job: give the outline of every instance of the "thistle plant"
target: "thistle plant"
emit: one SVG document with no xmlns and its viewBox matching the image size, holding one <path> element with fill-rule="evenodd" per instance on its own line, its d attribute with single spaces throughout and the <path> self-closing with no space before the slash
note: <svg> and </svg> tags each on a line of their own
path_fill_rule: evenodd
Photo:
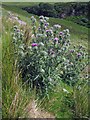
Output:
<svg viewBox="0 0 90 120">
<path fill-rule="evenodd" d="M 14 39 L 17 43 L 18 40 L 18 47 L 19 49 L 18 54 L 20 54 L 19 65 L 19 69 L 22 69 L 22 77 L 25 82 L 28 81 L 29 84 L 31 89 L 32 89 L 36 88 L 37 92 L 38 92 L 45 95 L 45 94 L 48 95 L 48 91 L 51 89 L 61 80 L 65 82 L 70 85 L 74 85 L 79 79 L 79 75 L 82 70 L 84 69 L 87 64 L 87 55 L 83 46 L 79 46 L 77 47 L 73 46 L 71 49 L 70 42 L 70 34 L 68 29 L 61 31 L 61 26 L 57 24 L 51 27 L 49 24 L 49 18 L 42 16 L 39 17 L 39 25 L 40 26 L 36 27 L 36 20 L 33 15 L 33 17 L 31 17 L 32 32 L 33 36 L 31 40 L 32 42 L 28 45 L 26 50 L 24 50 L 24 47 L 25 45 L 23 41 L 23 35 L 21 40 L 20 38 L 19 40 L 19 35 L 17 30 L 14 28 L 15 29 L 14 34 Z M 20 49 L 20 46 L 22 46 L 22 49 Z M 19 42 L 20 39 L 20 44 Z"/>
<path fill-rule="evenodd" d="M 17 25 L 15 25 L 13 29 L 13 34 L 12 32 L 13 38 L 13 42 L 12 40 L 13 44 L 14 42 L 15 54 L 18 58 L 19 56 L 22 52 L 24 40 L 24 32 L 23 34 L 22 29 L 21 31 Z"/>
</svg>

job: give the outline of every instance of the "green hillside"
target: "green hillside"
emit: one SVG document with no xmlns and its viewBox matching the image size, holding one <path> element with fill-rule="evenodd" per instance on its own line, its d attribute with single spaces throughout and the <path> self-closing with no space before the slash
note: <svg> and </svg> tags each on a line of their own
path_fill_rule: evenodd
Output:
<svg viewBox="0 0 90 120">
<path fill-rule="evenodd" d="M 75 42 L 76 44 L 80 42 L 81 42 L 86 46 L 87 46 L 88 40 L 88 28 L 85 27 L 77 24 L 71 21 L 66 20 L 62 20 L 61 18 L 61 20 L 57 18 L 50 18 L 50 24 L 52 25 L 56 23 L 60 24 L 60 26 L 61 24 L 63 28 L 67 28 L 70 29 L 71 35 L 72 40 L 76 39 L 74 40 L 77 40 L 72 42 Z M 19 17 L 23 20 L 28 22 L 29 24 L 29 18 L 33 15 L 31 14 L 30 14 L 25 11 L 21 9 L 21 6 L 27 6 L 27 4 L 30 6 L 30 5 L 39 4 L 37 3 L 32 4 L 34 3 L 18 3 L 17 4 L 9 3 L 3 4 L 5 3 L 2 4 L 3 6 L 6 10 L 10 10 L 20 15 Z M 39 17 L 37 16 L 36 16 L 37 18 Z M 6 5 L 9 4 L 8 6 Z"/>
</svg>

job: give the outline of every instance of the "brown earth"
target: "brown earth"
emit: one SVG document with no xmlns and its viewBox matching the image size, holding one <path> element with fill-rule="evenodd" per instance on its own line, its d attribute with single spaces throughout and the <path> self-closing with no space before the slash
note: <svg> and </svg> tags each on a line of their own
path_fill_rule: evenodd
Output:
<svg viewBox="0 0 90 120">
<path fill-rule="evenodd" d="M 53 120 L 55 119 L 55 116 L 50 113 L 47 112 L 42 109 L 37 107 L 37 103 L 35 101 L 34 99 L 32 102 L 31 101 L 27 108 L 26 110 L 27 110 L 29 116 L 27 117 L 30 118 L 53 118 Z"/>
</svg>

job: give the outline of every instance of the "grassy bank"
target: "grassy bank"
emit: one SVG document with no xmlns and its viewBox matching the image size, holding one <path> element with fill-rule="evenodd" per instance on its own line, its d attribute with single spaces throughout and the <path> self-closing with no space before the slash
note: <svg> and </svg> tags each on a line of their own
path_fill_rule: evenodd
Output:
<svg viewBox="0 0 90 120">
<path fill-rule="evenodd" d="M 2 99 L 3 99 L 2 106 L 2 117 L 5 118 L 9 118 L 22 117 L 26 117 L 27 115 L 26 110 L 25 112 L 26 105 L 30 103 L 31 93 L 32 92 L 27 91 L 26 86 L 25 88 L 25 84 L 22 88 L 22 80 L 16 66 L 17 59 L 15 58 L 14 51 L 14 47 L 12 41 L 12 30 L 13 24 L 9 22 L 6 16 L 3 17 L 3 21 L 2 36 L 2 66 L 3 66 L 2 69 Z M 8 13 L 3 13 L 6 14 Z"/>
<path fill-rule="evenodd" d="M 26 107 L 29 103 L 30 101 L 33 97 L 33 93 L 26 88 L 28 87 L 22 87 L 22 79 L 17 70 L 16 65 L 17 60 L 14 55 L 14 49 L 12 41 L 12 31 L 13 23 L 10 23 L 8 20 L 8 11 L 12 11 L 15 15 L 18 14 L 19 18 L 27 23 L 27 25 L 30 25 L 30 18 L 32 15 L 21 9 L 21 6 L 26 6 L 29 4 L 28 3 L 21 5 L 17 3 L 17 6 L 13 5 L 12 7 L 12 3 L 8 5 L 9 4 L 2 3 L 6 5 L 3 6 L 3 24 L 2 43 L 2 54 L 3 52 L 2 58 L 3 63 L 2 76 L 3 83 L 2 81 L 3 91 L 3 97 L 2 95 L 3 103 L 3 109 L 2 107 L 3 113 L 3 118 L 8 117 L 8 118 L 21 117 L 27 117 L 27 113 L 24 111 Z M 55 87 L 54 91 L 50 91 L 49 95 L 49 99 L 45 98 L 44 98 L 41 100 L 37 100 L 38 106 L 51 113 L 53 113 L 56 118 L 69 118 L 71 119 L 75 114 L 77 117 L 88 116 L 88 95 L 87 97 L 88 88 L 87 81 L 86 83 L 84 80 L 80 80 L 80 82 L 82 89 L 78 90 L 76 89 L 78 86 L 78 84 L 74 87 L 69 86 L 61 81 L 59 85 Z M 88 42 L 88 30 L 87 28 L 76 24 L 70 21 L 65 20 L 61 19 L 50 18 L 50 20 L 49 21 L 51 26 L 55 24 L 59 24 L 62 26 L 62 30 L 63 29 L 67 28 L 70 29 L 71 37 L 71 44 L 73 45 L 77 44 L 76 45 L 80 44 L 84 45 L 87 50 Z M 63 88 L 70 92 L 68 94 L 63 91 Z M 36 16 L 36 17 L 38 21 L 38 16 Z M 75 101 L 75 106 L 73 106 L 73 105 Z M 84 81 L 84 82 L 82 84 L 82 81 Z"/>
</svg>

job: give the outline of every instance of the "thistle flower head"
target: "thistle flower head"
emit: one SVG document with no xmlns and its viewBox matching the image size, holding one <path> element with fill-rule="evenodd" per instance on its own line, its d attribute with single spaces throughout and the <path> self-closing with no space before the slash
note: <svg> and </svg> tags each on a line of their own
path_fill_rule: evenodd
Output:
<svg viewBox="0 0 90 120">
<path fill-rule="evenodd" d="M 66 32 L 69 33 L 69 29 L 66 29 Z"/>
<path fill-rule="evenodd" d="M 58 24 L 57 24 L 53 26 L 55 27 L 54 28 L 58 29 L 62 27 Z"/>
<path fill-rule="evenodd" d="M 50 33 L 54 32 L 50 29 L 45 31 L 47 32 L 45 33 Z"/>
<path fill-rule="evenodd" d="M 17 29 L 18 34 L 20 31 L 20 29 Z"/>
<path fill-rule="evenodd" d="M 70 53 L 73 53 L 74 51 L 74 49 L 72 49 L 71 48 Z"/>
<path fill-rule="evenodd" d="M 54 41 L 58 41 L 59 40 L 56 36 L 56 38 L 54 38 Z"/>
<path fill-rule="evenodd" d="M 50 29 L 48 30 L 46 30 L 46 35 L 51 36 L 53 35 L 53 31 Z"/>
<path fill-rule="evenodd" d="M 44 23 L 44 20 L 42 19 L 40 19 L 40 23 Z"/>
<path fill-rule="evenodd" d="M 39 45 L 36 43 L 32 43 L 31 46 L 34 47 Z"/>
<path fill-rule="evenodd" d="M 32 16 L 31 19 L 34 24 L 36 21 L 37 20 L 33 17 L 35 16 Z"/>
<path fill-rule="evenodd" d="M 81 53 L 77 53 L 77 57 L 80 57 L 81 55 Z"/>
<path fill-rule="evenodd" d="M 60 32 L 59 35 L 63 35 L 63 32 Z"/>
<path fill-rule="evenodd" d="M 44 16 L 40 16 L 39 19 L 44 19 Z"/>
<path fill-rule="evenodd" d="M 31 20 L 34 19 L 34 15 L 33 17 L 32 15 Z"/>
<path fill-rule="evenodd" d="M 48 26 L 49 24 L 50 23 L 45 23 L 45 26 Z"/>
<path fill-rule="evenodd" d="M 45 20 L 49 20 L 49 17 L 44 17 Z"/>
</svg>

